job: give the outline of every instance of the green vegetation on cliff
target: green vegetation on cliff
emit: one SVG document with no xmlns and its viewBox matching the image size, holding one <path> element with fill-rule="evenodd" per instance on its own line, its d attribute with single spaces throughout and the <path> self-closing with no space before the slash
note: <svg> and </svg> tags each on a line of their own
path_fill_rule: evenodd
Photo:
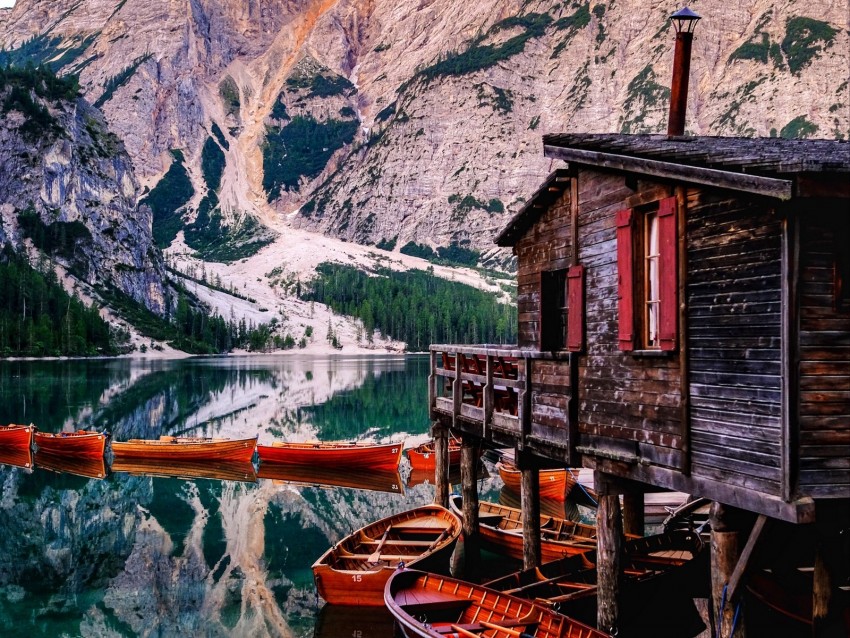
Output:
<svg viewBox="0 0 850 638">
<path fill-rule="evenodd" d="M 270 202 L 280 197 L 281 190 L 296 190 L 302 177 L 309 179 L 316 177 L 324 169 L 334 152 L 348 144 L 354 139 L 358 126 L 358 120 L 340 120 L 330 119 L 320 122 L 311 117 L 295 116 L 285 127 L 267 127 L 266 140 L 263 147 L 263 186 Z"/>
<path fill-rule="evenodd" d="M 23 114 L 25 120 L 18 130 L 27 141 L 38 142 L 45 138 L 52 138 L 63 133 L 58 121 L 52 116 L 42 100 L 56 105 L 61 101 L 73 101 L 79 96 L 79 85 L 76 77 L 57 77 L 48 67 L 35 67 L 29 66 L 22 68 L 12 66 L 6 67 L 0 65 L 0 115 L 4 116 L 12 110 Z"/>
<path fill-rule="evenodd" d="M 149 205 L 153 213 L 153 237 L 159 247 L 164 248 L 171 244 L 183 226 L 182 215 L 179 211 L 187 204 L 195 193 L 184 164 L 184 156 L 180 150 L 172 150 L 173 160 L 169 169 L 160 181 L 141 203 Z"/>
</svg>

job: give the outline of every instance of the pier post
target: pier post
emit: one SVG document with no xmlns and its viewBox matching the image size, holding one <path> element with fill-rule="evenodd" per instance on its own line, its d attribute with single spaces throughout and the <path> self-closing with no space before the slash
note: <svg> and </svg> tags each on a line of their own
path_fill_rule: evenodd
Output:
<svg viewBox="0 0 850 638">
<path fill-rule="evenodd" d="M 643 492 L 628 492 L 623 495 L 622 503 L 623 513 L 623 528 L 624 534 L 630 534 L 643 536 L 645 532 L 645 497 Z"/>
<path fill-rule="evenodd" d="M 449 471 L 448 428 L 438 420 L 433 422 L 431 430 L 435 449 L 434 455 L 435 463 L 435 503 L 445 508 L 449 508 Z"/>
<path fill-rule="evenodd" d="M 598 542 L 597 577 L 598 591 L 597 614 L 597 627 L 602 631 L 616 635 L 619 622 L 619 595 L 622 572 L 621 556 L 623 548 L 623 527 L 619 495 L 616 490 L 610 488 L 603 472 L 595 471 L 594 482 L 599 495 L 597 513 L 597 534 Z"/>
<path fill-rule="evenodd" d="M 539 566 L 541 562 L 540 510 L 539 465 L 532 455 L 517 451 L 516 456 L 518 467 L 521 471 L 521 511 L 523 535 L 523 568 L 528 569 Z"/>
<path fill-rule="evenodd" d="M 812 635 L 816 638 L 830 638 L 834 636 L 843 636 L 846 630 L 839 595 L 841 578 L 837 575 L 842 572 L 843 545 L 842 530 L 850 527 L 850 507 L 845 499 L 831 502 L 821 501 L 816 504 L 817 511 L 815 523 L 816 549 L 813 579 L 813 594 Z"/>
<path fill-rule="evenodd" d="M 463 435 L 461 445 L 461 486 L 463 517 L 464 558 L 464 579 L 473 582 L 478 582 L 480 578 L 480 543 L 479 520 L 479 502 L 477 488 L 477 471 L 479 460 L 479 443 L 477 439 L 469 435 Z"/>
<path fill-rule="evenodd" d="M 711 529 L 711 585 L 714 622 L 720 626 L 720 635 L 726 638 L 742 638 L 746 635 L 745 626 L 745 615 L 742 609 L 736 614 L 736 604 L 729 603 L 728 592 L 724 593 L 740 558 L 741 549 L 740 544 L 740 511 L 715 501 L 711 507 L 710 521 Z"/>
</svg>

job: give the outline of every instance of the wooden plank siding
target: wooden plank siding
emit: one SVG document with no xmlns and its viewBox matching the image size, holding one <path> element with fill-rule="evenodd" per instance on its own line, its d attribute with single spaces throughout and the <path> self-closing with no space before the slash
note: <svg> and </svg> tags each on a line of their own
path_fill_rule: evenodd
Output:
<svg viewBox="0 0 850 638">
<path fill-rule="evenodd" d="M 640 183 L 637 192 L 627 186 L 625 176 L 583 170 L 579 173 L 578 260 L 586 269 L 586 355 L 579 358 L 578 372 L 579 430 L 581 446 L 603 453 L 628 454 L 662 466 L 680 468 L 684 461 L 681 432 L 681 378 L 678 358 L 671 356 L 644 357 L 639 354 L 620 351 L 618 341 L 618 291 L 616 214 L 631 197 L 648 203 L 666 196 L 668 192 L 651 183 Z"/>
<path fill-rule="evenodd" d="M 515 245 L 518 262 L 518 346 L 539 351 L 541 346 L 541 273 L 569 268 L 572 256 L 570 202 L 570 189 L 566 188 L 561 194 Z M 530 382 L 531 406 L 529 434 L 541 441 L 566 448 L 568 444 L 568 402 L 570 398 L 570 365 L 568 360 L 543 360 L 532 361 Z"/>
<path fill-rule="evenodd" d="M 518 328 L 518 347 L 540 349 L 541 277 L 542 272 L 569 268 L 571 255 L 570 220 L 570 199 L 569 188 L 562 195 L 542 214 L 537 222 L 517 243 L 515 248 L 518 264 L 517 280 Z"/>
<path fill-rule="evenodd" d="M 781 454 L 782 383 L 781 358 L 782 294 L 782 218 L 763 202 L 721 192 L 690 188 L 687 194 L 687 244 L 689 271 L 686 288 L 687 302 L 690 396 L 691 473 L 695 475 L 776 496 L 781 494 Z"/>
<path fill-rule="evenodd" d="M 800 269 L 798 282 L 800 323 L 799 388 L 799 487 L 801 492 L 816 497 L 850 497 L 850 310 L 836 308 L 836 261 L 839 251 L 850 251 L 850 239 L 847 235 L 847 226 L 836 223 L 840 216 L 847 214 L 845 207 L 810 209 L 800 216 Z"/>
</svg>

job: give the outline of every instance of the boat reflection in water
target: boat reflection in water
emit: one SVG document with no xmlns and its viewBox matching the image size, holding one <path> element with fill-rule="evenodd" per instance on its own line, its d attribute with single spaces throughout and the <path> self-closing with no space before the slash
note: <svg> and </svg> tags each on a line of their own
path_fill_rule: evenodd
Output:
<svg viewBox="0 0 850 638">
<path fill-rule="evenodd" d="M 540 498 L 539 503 L 540 511 L 541 515 L 547 515 L 572 521 L 579 522 L 583 520 L 582 515 L 577 503 L 570 498 L 561 501 L 557 500 Z M 521 509 L 521 496 L 506 485 L 500 489 L 498 503 L 512 508 Z"/>
<path fill-rule="evenodd" d="M 261 462 L 257 475 L 260 478 L 306 486 L 329 487 L 337 487 L 404 494 L 402 480 L 397 470 L 383 471 L 364 469 L 358 469 L 299 466 Z"/>
<path fill-rule="evenodd" d="M 103 458 L 54 454 L 42 450 L 35 454 L 34 463 L 35 467 L 59 473 L 71 474 L 92 479 L 104 479 L 107 474 L 107 469 Z"/>
<path fill-rule="evenodd" d="M 192 479 L 212 479 L 216 480 L 249 483 L 257 483 L 257 476 L 254 465 L 249 462 L 225 461 L 201 461 L 173 460 L 130 458 L 120 458 L 116 457 L 111 464 L 112 472 L 122 472 L 138 476 L 150 476 Z"/>
<path fill-rule="evenodd" d="M 384 607 L 360 607 L 326 604 L 319 612 L 314 630 L 313 638 L 337 638 L 341 636 L 356 636 L 360 638 L 387 638 L 394 635 L 394 619 L 391 613 Z"/>
<path fill-rule="evenodd" d="M 32 468 L 33 462 L 32 453 L 29 447 L 25 448 L 4 448 L 0 449 L 0 465 L 6 465 L 26 469 Z"/>
<path fill-rule="evenodd" d="M 435 469 L 411 469 L 406 485 L 410 488 L 424 484 L 435 484 Z M 459 467 L 454 466 L 450 466 L 448 477 L 449 486 L 461 485 L 461 471 Z M 477 480 L 489 479 L 491 475 L 485 464 L 479 463 L 477 474 Z"/>
</svg>

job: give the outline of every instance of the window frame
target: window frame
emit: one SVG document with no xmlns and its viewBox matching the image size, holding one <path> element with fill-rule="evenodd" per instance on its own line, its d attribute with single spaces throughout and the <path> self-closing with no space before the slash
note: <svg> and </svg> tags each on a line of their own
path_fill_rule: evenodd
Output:
<svg viewBox="0 0 850 638">
<path fill-rule="evenodd" d="M 617 240 L 619 349 L 623 351 L 641 353 L 668 352 L 678 349 L 679 318 L 678 313 L 678 203 L 675 197 L 669 197 L 636 207 L 619 211 L 616 216 Z M 657 305 L 656 340 L 651 339 L 652 320 L 651 305 Z M 652 252 L 650 224 L 655 219 L 657 255 Z M 656 260 L 657 270 L 656 287 L 650 284 L 652 260 Z M 657 289 L 658 300 L 649 298 L 653 287 Z"/>
<path fill-rule="evenodd" d="M 567 349 L 568 313 L 568 295 L 567 286 L 568 268 L 541 271 L 540 298 L 540 332 L 539 336 L 540 350 L 545 351 L 557 352 Z"/>
</svg>

